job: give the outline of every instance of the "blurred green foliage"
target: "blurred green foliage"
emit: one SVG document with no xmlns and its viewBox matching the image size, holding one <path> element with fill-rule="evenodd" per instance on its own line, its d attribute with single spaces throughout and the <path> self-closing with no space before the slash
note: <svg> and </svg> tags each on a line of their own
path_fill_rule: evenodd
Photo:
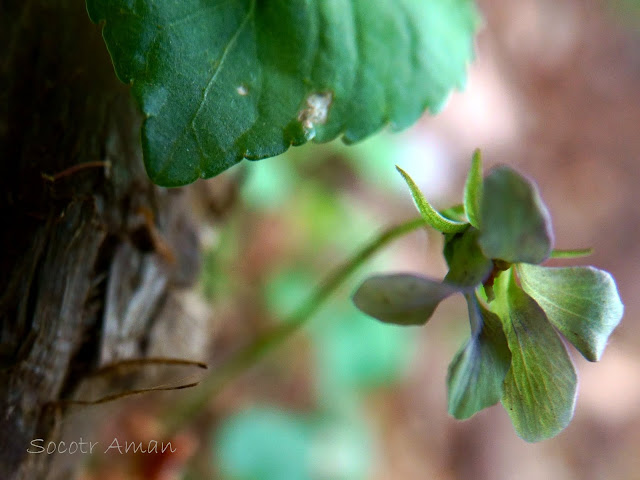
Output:
<svg viewBox="0 0 640 480">
<path fill-rule="evenodd" d="M 216 434 L 215 455 L 224 478 L 236 480 L 361 480 L 367 476 L 371 454 L 370 436 L 362 422 L 356 419 L 318 414 L 301 415 L 270 407 L 258 407 L 243 411 L 229 418 Z"/>
<path fill-rule="evenodd" d="M 265 405 L 239 411 L 226 419 L 216 431 L 214 461 L 223 478 L 230 480 L 303 480 L 308 479 L 357 480 L 366 478 L 374 452 L 375 442 L 362 414 L 366 394 L 374 389 L 387 387 L 401 379 L 413 353 L 414 331 L 372 322 L 347 301 L 357 280 L 373 270 L 390 266 L 392 255 L 387 252 L 376 258 L 320 310 L 304 332 L 308 338 L 314 367 L 310 374 L 315 396 L 315 409 L 293 413 L 281 406 Z M 214 249 L 205 255 L 201 285 L 208 298 L 232 297 L 245 281 L 233 263 L 243 256 L 239 246 L 242 233 L 253 228 L 246 223 L 258 221 L 265 215 L 277 216 L 287 235 L 296 235 L 296 251 L 261 272 L 257 304 L 264 306 L 264 316 L 275 322 L 284 321 L 310 296 L 328 270 L 338 265 L 383 226 L 366 205 L 354 201 L 350 194 L 360 181 L 368 188 L 377 188 L 382 196 L 390 195 L 396 186 L 379 181 L 383 174 L 370 167 L 385 164 L 371 157 L 392 153 L 397 146 L 390 136 L 383 135 L 348 149 L 338 142 L 310 149 L 302 146 L 268 162 L 258 162 L 238 167 L 246 169 L 246 180 L 242 187 L 242 204 L 220 235 Z M 339 173 L 327 174 L 327 163 Z"/>
</svg>

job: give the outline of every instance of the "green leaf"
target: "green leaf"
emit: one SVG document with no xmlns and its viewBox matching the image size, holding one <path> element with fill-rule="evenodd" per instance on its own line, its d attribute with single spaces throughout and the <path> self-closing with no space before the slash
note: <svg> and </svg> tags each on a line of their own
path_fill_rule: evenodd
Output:
<svg viewBox="0 0 640 480">
<path fill-rule="evenodd" d="M 403 177 L 410 189 L 413 198 L 417 208 L 426 223 L 435 229 L 443 233 L 453 233 L 460 232 L 466 229 L 469 224 L 465 222 L 461 222 L 449 219 L 445 217 L 432 207 L 410 176 L 402 169 L 398 166 L 395 167 Z"/>
<path fill-rule="evenodd" d="M 216 433 L 216 463 L 224 477 L 242 480 L 311 480 L 312 476 L 309 466 L 309 455 L 313 445 L 312 433 L 302 418 L 273 408 L 262 407 L 248 410 L 227 418 Z"/>
<path fill-rule="evenodd" d="M 157 2 L 124 0 L 87 0 L 87 9 L 93 22 L 105 21 L 103 34 L 119 79 L 132 85 L 132 91 L 144 114 L 142 140 L 145 163 L 150 177 L 160 185 L 177 186 L 217 174 L 244 158 L 259 159 L 274 156 L 314 138 L 322 143 L 342 135 L 346 142 L 355 142 L 372 134 L 388 123 L 397 130 L 411 125 L 427 108 L 434 112 L 442 107 L 451 89 L 464 85 L 466 66 L 472 55 L 472 41 L 478 17 L 472 0 L 380 0 L 373 2 L 366 0 L 272 0 L 265 2 L 254 0 L 166 0 Z"/>
<path fill-rule="evenodd" d="M 496 281 L 496 299 L 491 305 L 502 321 L 503 327 L 512 356 L 511 365 L 504 382 L 504 391 L 502 402 L 510 417 L 518 435 L 527 441 L 534 442 L 553 437 L 565 428 L 572 419 L 575 405 L 577 381 L 575 370 L 564 344 L 538 304 L 516 284 L 513 268 L 500 275 Z"/>
<path fill-rule="evenodd" d="M 374 456 L 371 434 L 367 424 L 355 415 L 348 416 L 318 413 L 301 415 L 271 407 L 259 406 L 236 413 L 226 418 L 215 431 L 212 463 L 215 470 L 226 480 L 313 480 L 323 479 L 340 480 L 355 480 L 368 478 Z"/>
<path fill-rule="evenodd" d="M 460 291 L 458 288 L 430 279 L 409 274 L 377 275 L 369 278 L 362 284 L 353 296 L 354 304 L 363 312 L 383 322 L 401 325 L 422 325 L 428 320 L 440 302 L 452 294 Z"/>
<path fill-rule="evenodd" d="M 615 281 L 609 273 L 592 267 L 552 268 L 521 264 L 517 269 L 522 287 L 542 308 L 551 322 L 582 354 L 587 360 L 596 361 L 600 359 L 610 335 L 622 319 L 624 308 L 619 295 Z"/>
<path fill-rule="evenodd" d="M 479 229 L 480 225 L 482 190 L 482 160 L 480 150 L 476 149 L 473 154 L 471 166 L 465 183 L 464 194 L 464 202 L 465 212 L 470 224 Z"/>
<path fill-rule="evenodd" d="M 475 286 L 481 284 L 489 275 L 493 268 L 493 262 L 485 256 L 478 243 L 479 231 L 473 227 L 469 227 L 468 229 L 461 233 L 447 235 L 444 248 L 444 256 L 449 267 L 449 271 L 445 277 L 444 281 L 448 283 L 463 286 Z"/>
<path fill-rule="evenodd" d="M 477 412 L 500 401 L 503 393 L 503 383 L 510 366 L 511 356 L 500 320 L 496 315 L 486 309 L 472 293 L 466 296 L 472 333 L 471 337 L 464 347 L 457 353 L 449 367 L 447 379 L 448 391 L 448 410 L 451 415 L 459 419 L 469 418 Z"/>
<path fill-rule="evenodd" d="M 534 184 L 509 167 L 503 166 L 493 169 L 484 180 L 481 207 L 482 228 L 479 243 L 486 256 L 493 259 L 500 259 L 510 263 L 521 262 L 539 264 L 550 256 L 553 241 L 550 216 Z"/>
</svg>

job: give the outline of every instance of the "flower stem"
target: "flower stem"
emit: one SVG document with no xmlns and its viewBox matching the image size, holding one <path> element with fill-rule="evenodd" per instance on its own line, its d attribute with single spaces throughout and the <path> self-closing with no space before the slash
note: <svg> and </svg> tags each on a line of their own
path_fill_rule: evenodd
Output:
<svg viewBox="0 0 640 480">
<path fill-rule="evenodd" d="M 578 258 L 588 256 L 593 254 L 593 249 L 589 248 L 584 249 L 562 250 L 556 250 L 554 249 L 551 253 L 550 258 L 563 259 Z"/>
<path fill-rule="evenodd" d="M 344 263 L 333 270 L 304 303 L 289 318 L 258 337 L 248 345 L 233 354 L 221 365 L 211 367 L 212 373 L 208 376 L 181 401 L 172 405 L 164 420 L 167 434 L 170 436 L 196 417 L 216 394 L 220 392 L 225 386 L 251 367 L 289 338 L 312 317 L 329 297 L 360 267 L 377 252 L 397 238 L 426 225 L 421 217 L 389 228 L 382 232 Z"/>
</svg>

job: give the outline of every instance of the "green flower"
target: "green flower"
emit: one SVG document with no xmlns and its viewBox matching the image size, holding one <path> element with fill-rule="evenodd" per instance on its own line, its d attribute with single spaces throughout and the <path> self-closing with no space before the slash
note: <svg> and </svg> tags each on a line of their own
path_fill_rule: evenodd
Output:
<svg viewBox="0 0 640 480">
<path fill-rule="evenodd" d="M 592 267 L 551 268 L 538 265 L 551 257 L 573 257 L 587 255 L 590 250 L 554 251 L 550 216 L 534 184 L 509 167 L 497 166 L 483 179 L 480 153 L 476 150 L 465 187 L 464 204 L 439 213 L 429 204 L 411 178 L 399 168 L 411 191 L 417 207 L 426 223 L 444 234 L 444 254 L 449 270 L 443 281 L 407 274 L 375 276 L 365 281 L 354 295 L 354 302 L 359 309 L 382 322 L 404 325 L 423 325 L 441 301 L 454 293 L 463 293 L 468 305 L 471 336 L 450 363 L 447 382 L 449 413 L 459 419 L 465 419 L 500 400 L 510 416 L 517 434 L 527 441 L 538 441 L 555 436 L 568 425 L 574 413 L 577 381 L 575 369 L 558 331 L 589 361 L 600 360 L 609 336 L 621 320 L 624 309 L 614 280 L 609 273 Z"/>
</svg>

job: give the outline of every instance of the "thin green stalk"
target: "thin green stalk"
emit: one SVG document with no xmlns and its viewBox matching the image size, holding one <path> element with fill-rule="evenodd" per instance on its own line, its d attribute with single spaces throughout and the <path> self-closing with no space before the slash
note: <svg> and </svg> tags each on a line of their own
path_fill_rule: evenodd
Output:
<svg viewBox="0 0 640 480">
<path fill-rule="evenodd" d="M 251 343 L 234 354 L 220 366 L 212 368 L 213 372 L 207 377 L 183 400 L 172 406 L 165 420 L 166 432 L 170 435 L 195 418 L 218 392 L 231 381 L 254 365 L 267 354 L 275 349 L 290 337 L 313 316 L 331 294 L 335 292 L 344 281 L 376 253 L 392 241 L 427 224 L 421 217 L 402 224 L 389 228 L 381 233 L 345 263 L 333 270 L 301 307 L 282 323 L 257 338 Z"/>
<path fill-rule="evenodd" d="M 560 250 L 554 249 L 551 253 L 550 258 L 559 259 L 567 259 L 578 258 L 593 255 L 593 248 L 586 248 L 584 249 Z"/>
</svg>

